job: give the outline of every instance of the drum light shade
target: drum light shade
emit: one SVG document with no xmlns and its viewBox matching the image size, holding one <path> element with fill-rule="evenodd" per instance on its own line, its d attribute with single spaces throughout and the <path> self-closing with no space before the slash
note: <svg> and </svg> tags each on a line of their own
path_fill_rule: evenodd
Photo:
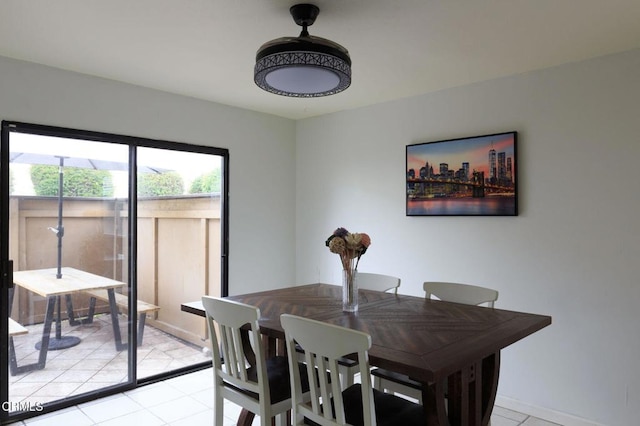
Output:
<svg viewBox="0 0 640 426">
<path fill-rule="evenodd" d="M 317 6 L 309 4 L 301 4 L 290 7 L 290 12 L 297 24 L 303 27 L 300 37 L 284 37 L 270 41 L 262 45 L 256 55 L 256 64 L 254 70 L 254 81 L 261 88 L 269 92 L 284 96 L 297 97 L 317 97 L 326 96 L 338 93 L 349 87 L 351 83 L 351 61 L 348 51 L 342 46 L 332 41 L 320 37 L 310 36 L 306 28 L 314 23 L 319 11 Z"/>
</svg>

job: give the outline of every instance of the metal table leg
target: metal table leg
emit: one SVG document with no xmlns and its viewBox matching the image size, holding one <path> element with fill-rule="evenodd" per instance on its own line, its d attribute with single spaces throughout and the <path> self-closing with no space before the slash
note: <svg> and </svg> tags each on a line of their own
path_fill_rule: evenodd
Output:
<svg viewBox="0 0 640 426">
<path fill-rule="evenodd" d="M 110 310 L 111 314 L 112 326 L 114 335 L 116 350 L 121 351 L 127 348 L 127 343 L 122 343 L 122 339 L 119 326 L 119 322 L 118 315 L 119 311 L 118 307 L 116 303 L 115 295 L 115 291 L 112 287 L 107 290 L 108 293 Z"/>
<path fill-rule="evenodd" d="M 49 341 L 48 350 L 60 350 L 69 348 L 75 346 L 79 344 L 81 339 L 76 336 L 62 336 L 61 333 L 61 296 L 55 296 L 48 299 L 55 301 L 54 302 L 57 306 L 56 329 L 55 337 Z M 41 349 L 41 343 L 38 343 L 35 345 L 36 349 Z"/>
<path fill-rule="evenodd" d="M 17 365 L 15 350 L 13 344 L 13 337 L 10 341 L 10 371 L 11 375 L 21 374 L 27 372 L 35 370 L 44 369 L 46 362 L 47 354 L 49 347 L 52 324 L 56 300 L 56 297 L 49 297 L 47 301 L 47 305 L 44 325 L 43 326 L 42 339 L 39 345 L 39 357 L 37 362 L 20 366 Z M 10 289 L 9 298 L 9 309 L 11 309 L 13 298 L 13 289 Z"/>
</svg>

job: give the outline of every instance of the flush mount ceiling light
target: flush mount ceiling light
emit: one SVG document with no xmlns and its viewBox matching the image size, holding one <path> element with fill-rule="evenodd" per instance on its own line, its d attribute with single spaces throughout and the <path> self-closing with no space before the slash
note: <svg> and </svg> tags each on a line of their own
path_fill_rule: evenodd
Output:
<svg viewBox="0 0 640 426">
<path fill-rule="evenodd" d="M 319 8 L 311 4 L 299 4 L 291 7 L 290 12 L 295 22 L 303 28 L 299 37 L 283 37 L 267 42 L 261 46 L 256 55 L 256 64 L 254 70 L 254 81 L 261 88 L 269 92 L 285 96 L 298 97 L 317 97 L 326 96 L 338 93 L 349 87 L 351 83 L 351 61 L 348 51 L 342 46 L 332 41 L 320 37 L 310 36 L 306 28 L 312 25 L 319 13 Z"/>
</svg>

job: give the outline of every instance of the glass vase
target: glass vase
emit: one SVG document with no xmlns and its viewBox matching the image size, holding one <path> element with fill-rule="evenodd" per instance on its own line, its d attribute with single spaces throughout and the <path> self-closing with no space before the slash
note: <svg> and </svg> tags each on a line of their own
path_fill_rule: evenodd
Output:
<svg viewBox="0 0 640 426">
<path fill-rule="evenodd" d="M 342 279 L 343 289 L 342 299 L 343 309 L 344 312 L 358 312 L 358 296 L 357 273 L 357 269 L 343 269 Z"/>
</svg>

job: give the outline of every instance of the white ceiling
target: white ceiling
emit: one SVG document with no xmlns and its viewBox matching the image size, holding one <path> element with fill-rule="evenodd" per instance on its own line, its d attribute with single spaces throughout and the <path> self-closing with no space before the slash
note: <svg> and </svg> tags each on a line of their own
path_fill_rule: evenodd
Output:
<svg viewBox="0 0 640 426">
<path fill-rule="evenodd" d="M 313 35 L 328 38 L 346 47 L 351 54 L 353 78 L 351 87 L 338 95 L 313 99 L 288 98 L 264 92 L 252 83 L 256 50 L 266 41 L 283 36 L 298 36 L 300 29 L 293 21 L 287 9 L 298 1 L 279 0 L 0 0 L 0 55 L 30 61 L 64 69 L 295 119 L 330 113 L 585 59 L 640 47 L 640 0 L 312 0 L 320 9 L 320 15 L 309 31 Z"/>
</svg>

